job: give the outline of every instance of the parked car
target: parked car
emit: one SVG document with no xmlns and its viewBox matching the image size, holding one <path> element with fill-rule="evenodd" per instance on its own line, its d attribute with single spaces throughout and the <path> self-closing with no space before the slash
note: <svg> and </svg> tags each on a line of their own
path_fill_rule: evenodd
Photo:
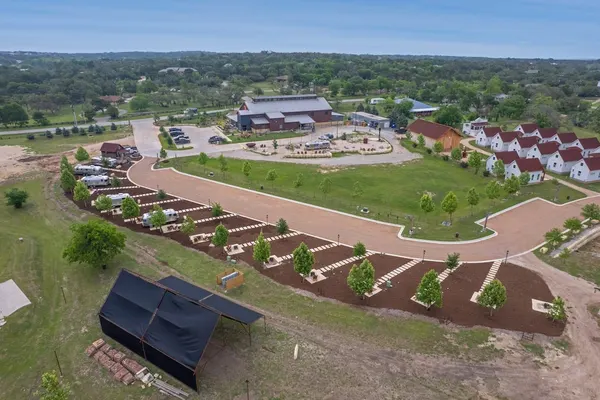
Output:
<svg viewBox="0 0 600 400">
<path fill-rule="evenodd" d="M 191 140 L 188 138 L 178 138 L 174 140 L 175 145 L 176 144 L 187 144 L 191 143 Z"/>
<path fill-rule="evenodd" d="M 214 136 L 210 138 L 209 137 L 208 142 L 210 144 L 220 144 L 225 141 L 222 137 L 218 136 Z"/>
<path fill-rule="evenodd" d="M 172 136 L 171 137 L 175 138 L 176 137 L 185 135 L 186 134 L 182 131 L 172 131 L 174 132 L 170 132 L 168 133 Z"/>
<path fill-rule="evenodd" d="M 398 128 L 394 130 L 395 133 L 400 134 L 405 134 L 407 131 L 407 129 L 402 127 L 400 128 Z"/>
<path fill-rule="evenodd" d="M 168 127 L 169 132 L 178 131 L 182 131 L 182 129 L 177 127 L 170 127 L 169 129 Z"/>
</svg>

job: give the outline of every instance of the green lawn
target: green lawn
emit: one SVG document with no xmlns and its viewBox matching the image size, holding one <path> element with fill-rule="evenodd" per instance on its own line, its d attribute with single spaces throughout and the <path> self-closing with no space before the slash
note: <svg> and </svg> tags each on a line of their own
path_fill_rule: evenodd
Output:
<svg viewBox="0 0 600 400">
<path fill-rule="evenodd" d="M 3 399 L 34 398 L 42 372 L 57 369 L 54 356 L 56 350 L 66 380 L 72 387 L 74 399 L 156 399 L 160 397 L 156 390 L 118 384 L 95 362 L 87 358 L 83 352 L 92 341 L 103 336 L 99 328 L 97 313 L 121 267 L 155 279 L 173 273 L 210 288 L 215 288 L 215 275 L 227 267 L 224 263 L 176 244 L 165 238 L 135 233 L 119 228 L 127 234 L 128 248 L 103 271 L 83 265 L 65 263 L 61 254 L 70 234 L 68 229 L 74 218 L 86 216 L 69 201 L 45 177 L 16 184 L 31 194 L 27 206 L 19 211 L 0 205 L 0 239 L 4 246 L 0 256 L 0 282 L 12 278 L 33 303 L 6 318 L 7 324 L 0 329 L 0 385 Z M 307 326 L 314 325 L 337 334 L 395 349 L 475 360 L 488 360 L 502 355 L 500 351 L 486 344 L 490 335 L 489 329 L 447 329 L 440 324 L 405 317 L 378 315 L 353 307 L 305 297 L 264 277 L 251 268 L 239 265 L 245 276 L 245 284 L 227 295 Z M 230 349 L 240 363 L 249 366 L 242 375 L 234 372 L 225 376 L 204 376 L 202 383 L 204 393 L 218 393 L 220 398 L 235 398 L 243 391 L 245 378 L 259 383 L 262 398 L 272 398 L 276 393 L 294 399 L 287 386 L 297 375 L 278 373 L 288 368 L 289 358 L 284 356 L 299 341 L 272 327 L 266 335 L 261 326 L 253 328 L 253 346 L 247 346 L 245 333 L 238 328 L 228 338 Z M 262 349 L 272 349 L 276 356 Z M 2 192 L 11 186 L 0 187 Z"/>
<path fill-rule="evenodd" d="M 565 175 L 559 174 L 546 170 L 546 174 L 557 178 L 563 180 L 567 181 L 573 184 L 586 189 L 598 192 L 600 192 L 600 182 L 586 183 L 581 182 L 570 178 L 569 175 Z"/>
<path fill-rule="evenodd" d="M 71 150 L 76 148 L 81 145 L 101 142 L 123 138 L 131 134 L 131 128 L 126 125 L 117 125 L 117 130 L 112 132 L 108 126 L 106 131 L 101 134 L 91 133 L 87 134 L 87 125 L 85 128 L 85 135 L 73 134 L 67 137 L 61 136 L 55 136 L 51 139 L 46 138 L 43 132 L 37 133 L 33 133 L 36 139 L 32 140 L 27 139 L 28 134 L 8 135 L 0 135 L 0 146 L 23 146 L 38 154 L 53 154 Z M 49 130 L 54 134 L 54 128 Z"/>
<path fill-rule="evenodd" d="M 74 124 L 73 111 L 70 106 L 64 106 L 54 114 L 47 112 L 43 112 L 51 125 L 45 126 L 40 126 L 34 120 L 30 119 L 28 125 L 22 128 L 13 126 L 7 127 L 1 126 L 0 131 L 13 130 L 18 130 L 30 128 L 35 129 L 60 126 L 61 127 L 72 127 Z M 83 124 L 83 118 L 81 115 L 83 105 L 76 105 L 75 108 L 79 124 Z M 34 110 L 29 110 L 28 113 L 30 117 L 33 115 Z"/>
<path fill-rule="evenodd" d="M 564 271 L 576 277 L 580 277 L 596 284 L 600 286 L 600 258 L 594 255 L 598 250 L 598 244 L 600 239 L 595 240 L 581 247 L 577 252 L 573 252 L 565 259 L 551 257 L 549 253 L 545 254 L 541 254 L 538 249 L 534 252 L 539 259 L 556 268 Z"/>
<path fill-rule="evenodd" d="M 495 212 L 533 197 L 542 197 L 552 201 L 555 190 L 550 182 L 523 188 L 519 196 L 507 196 L 494 204 L 485 195 L 485 186 L 493 178 L 487 178 L 460 167 L 455 163 L 425 154 L 423 159 L 399 165 L 356 166 L 332 169 L 325 175 L 319 166 L 311 165 L 262 161 L 251 161 L 252 169 L 249 181 L 242 173 L 243 160 L 229 159 L 228 173 L 223 177 L 216 159 L 209 160 L 207 170 L 215 172 L 214 178 L 230 184 L 257 190 L 264 184 L 265 192 L 292 199 L 355 214 L 358 206 L 370 208 L 370 213 L 362 216 L 395 223 L 408 224 L 407 215 L 416 216 L 416 226 L 421 228 L 413 237 L 436 240 L 455 240 L 454 236 L 457 231 L 463 240 L 473 239 L 488 235 L 490 232 L 481 233 L 481 228 L 473 221 L 483 218 L 486 212 Z M 440 209 L 440 203 L 447 192 L 452 190 L 456 193 L 460 207 L 453 217 L 453 225 L 447 228 L 441 224 L 449 217 Z M 205 176 L 204 169 L 194 156 L 178 159 L 179 169 L 186 173 Z M 420 210 L 419 201 L 424 192 L 432 192 L 436 206 L 436 210 L 427 216 Z M 471 212 L 466 200 L 467 191 L 475 186 L 482 200 Z M 568 195 L 572 200 L 583 197 L 582 193 L 569 188 L 562 188 L 559 194 L 559 202 L 565 202 Z M 319 191 L 319 184 L 326 177 L 332 181 L 331 193 L 326 197 Z M 358 181 L 365 192 L 360 198 L 353 198 L 353 185 Z M 275 169 L 279 178 L 273 183 L 264 181 L 269 169 Z M 298 173 L 303 173 L 304 185 L 296 190 L 293 183 Z"/>
<path fill-rule="evenodd" d="M 193 148 L 192 146 L 187 146 L 183 145 L 180 147 L 173 142 L 173 144 L 169 145 L 168 142 L 168 138 L 163 136 L 164 135 L 160 134 L 158 135 L 162 148 L 166 150 L 176 150 L 174 151 L 181 150 L 185 150 Z"/>
<path fill-rule="evenodd" d="M 304 136 L 309 133 L 296 132 L 290 131 L 286 131 L 284 132 L 276 132 L 261 134 L 262 135 L 253 134 L 249 137 L 241 137 L 240 134 L 232 135 L 227 135 L 231 142 L 232 143 L 242 143 L 262 141 L 272 140 L 276 139 L 277 140 L 298 137 Z M 279 145 L 283 145 L 280 142 Z"/>
</svg>

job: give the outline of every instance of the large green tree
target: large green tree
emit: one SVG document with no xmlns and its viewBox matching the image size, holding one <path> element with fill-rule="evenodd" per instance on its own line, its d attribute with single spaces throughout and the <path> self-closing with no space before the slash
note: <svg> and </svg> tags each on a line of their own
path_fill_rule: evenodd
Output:
<svg viewBox="0 0 600 400">
<path fill-rule="evenodd" d="M 417 288 L 415 298 L 426 306 L 428 310 L 434 305 L 440 309 L 442 306 L 442 297 L 443 295 L 441 285 L 438 278 L 438 273 L 433 269 L 424 274 L 420 283 Z"/>
<path fill-rule="evenodd" d="M 485 286 L 482 291 L 479 295 L 477 299 L 478 304 L 484 307 L 489 308 L 491 317 L 494 310 L 497 310 L 503 306 L 507 300 L 507 296 L 506 289 L 502 283 L 499 280 L 495 279 Z"/>
<path fill-rule="evenodd" d="M 229 236 L 229 232 L 225 226 L 221 223 L 216 228 L 211 240 L 213 245 L 217 247 L 225 247 L 227 244 Z"/>
<path fill-rule="evenodd" d="M 74 176 L 70 171 L 65 169 L 66 170 L 62 170 L 60 180 L 60 184 L 62 189 L 66 192 L 72 192 L 77 182 Z"/>
<path fill-rule="evenodd" d="M 84 202 L 84 206 L 87 206 L 87 199 L 88 201 L 91 195 L 89 190 L 87 186 L 81 181 L 77 181 L 73 191 L 73 199 L 76 201 L 82 201 Z"/>
<path fill-rule="evenodd" d="M 71 225 L 72 237 L 63 252 L 63 257 L 70 263 L 76 262 L 88 264 L 95 267 L 101 266 L 105 269 L 107 264 L 125 248 L 125 241 L 126 237 L 124 233 L 118 231 L 114 225 L 99 219 L 92 219 L 85 223 L 79 223 Z"/>
<path fill-rule="evenodd" d="M 96 199 L 94 203 L 95 208 L 99 211 L 107 211 L 112 209 L 113 205 L 112 201 L 108 196 L 104 195 L 99 195 Z"/>
<path fill-rule="evenodd" d="M 138 203 L 134 199 L 130 197 L 126 197 L 122 202 L 121 206 L 122 214 L 123 219 L 129 219 L 138 217 L 140 214 L 140 207 Z"/>
<path fill-rule="evenodd" d="M 347 283 L 351 290 L 359 297 L 363 298 L 365 294 L 371 291 L 375 283 L 375 274 L 374 267 L 368 259 L 364 259 L 359 266 L 353 265 L 347 277 Z"/>
<path fill-rule="evenodd" d="M 442 106 L 434 115 L 434 119 L 437 123 L 454 127 L 459 127 L 463 120 L 462 112 L 457 106 L 452 105 L 448 106 Z"/>
<path fill-rule="evenodd" d="M 166 224 L 167 222 L 167 217 L 163 209 L 158 205 L 154 205 L 149 220 L 150 223 L 153 228 L 159 228 Z"/>
</svg>

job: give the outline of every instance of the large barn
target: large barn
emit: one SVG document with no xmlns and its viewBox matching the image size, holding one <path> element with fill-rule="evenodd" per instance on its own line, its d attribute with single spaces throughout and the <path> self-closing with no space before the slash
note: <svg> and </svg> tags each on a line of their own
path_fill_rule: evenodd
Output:
<svg viewBox="0 0 600 400">
<path fill-rule="evenodd" d="M 300 130 L 312 130 L 316 124 L 330 122 L 338 116 L 332 109 L 326 99 L 313 94 L 304 95 L 274 96 L 261 96 L 253 98 L 248 98 L 236 113 L 228 116 L 242 132 L 251 130 L 257 132 Z"/>
</svg>

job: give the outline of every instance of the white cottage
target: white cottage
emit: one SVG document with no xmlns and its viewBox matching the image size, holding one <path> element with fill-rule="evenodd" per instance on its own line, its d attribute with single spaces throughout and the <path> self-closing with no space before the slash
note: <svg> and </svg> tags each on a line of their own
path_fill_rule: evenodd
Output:
<svg viewBox="0 0 600 400">
<path fill-rule="evenodd" d="M 600 181 L 600 157 L 593 157 L 589 158 L 585 158 L 581 160 L 572 167 L 570 175 L 571 178 L 582 182 L 591 182 Z"/>
<path fill-rule="evenodd" d="M 491 149 L 495 152 L 504 151 L 508 151 L 509 145 L 513 140 L 522 135 L 520 131 L 514 131 L 512 132 L 501 132 L 496 134 L 493 138 L 491 144 Z"/>
<path fill-rule="evenodd" d="M 519 177 L 523 173 L 528 172 L 530 176 L 529 184 L 538 183 L 542 182 L 545 176 L 545 172 L 543 167 L 539 160 L 535 158 L 529 159 L 523 159 L 521 158 L 514 161 L 505 167 L 505 178 L 507 179 L 513 176 Z"/>
<path fill-rule="evenodd" d="M 515 130 L 520 132 L 525 136 L 530 136 L 534 134 L 534 132 L 540 127 L 535 123 L 524 123 L 526 124 L 521 124 L 516 127 Z"/>
<path fill-rule="evenodd" d="M 590 154 L 595 154 L 600 153 L 600 141 L 596 138 L 580 138 L 573 144 L 582 150 L 583 157 L 586 158 L 590 156 Z"/>
<path fill-rule="evenodd" d="M 555 128 L 539 128 L 535 130 L 531 136 L 535 136 L 539 139 L 540 143 L 545 143 L 551 141 L 554 136 L 558 134 L 558 130 Z"/>
<path fill-rule="evenodd" d="M 508 151 L 516 151 L 520 158 L 525 158 L 528 152 L 534 145 L 538 143 L 539 138 L 536 136 L 530 136 L 528 137 L 518 137 L 511 141 L 508 147 Z"/>
<path fill-rule="evenodd" d="M 578 139 L 577 135 L 573 132 L 566 132 L 562 133 L 558 133 L 555 135 L 551 137 L 549 141 L 554 141 L 559 143 L 560 145 L 560 150 L 562 150 L 570 148 L 575 146 L 575 143 Z"/>
<path fill-rule="evenodd" d="M 552 154 L 549 158 L 546 167 L 550 171 L 555 172 L 561 174 L 569 174 L 573 166 L 579 161 L 583 158 L 581 149 L 576 147 L 563 150 L 559 150 Z"/>
<path fill-rule="evenodd" d="M 463 127 L 462 132 L 467 135 L 472 137 L 476 137 L 478 133 L 482 131 L 485 127 L 489 126 L 489 123 L 487 119 L 481 118 L 477 118 L 476 120 L 469 122 L 463 124 Z"/>
<path fill-rule="evenodd" d="M 497 134 L 501 132 L 501 127 L 484 127 L 476 136 L 476 141 L 477 145 L 484 147 L 490 147 L 493 138 Z"/>
<path fill-rule="evenodd" d="M 539 159 L 542 165 L 546 165 L 550 156 L 556 152 L 559 148 L 559 143 L 555 142 L 548 142 L 546 143 L 538 143 L 533 146 L 528 152 L 526 158 L 529 159 L 535 158 Z"/>
<path fill-rule="evenodd" d="M 516 151 L 507 151 L 505 152 L 496 152 L 486 160 L 486 170 L 493 174 L 493 168 L 497 160 L 501 160 L 505 166 L 505 167 L 520 157 Z"/>
</svg>

